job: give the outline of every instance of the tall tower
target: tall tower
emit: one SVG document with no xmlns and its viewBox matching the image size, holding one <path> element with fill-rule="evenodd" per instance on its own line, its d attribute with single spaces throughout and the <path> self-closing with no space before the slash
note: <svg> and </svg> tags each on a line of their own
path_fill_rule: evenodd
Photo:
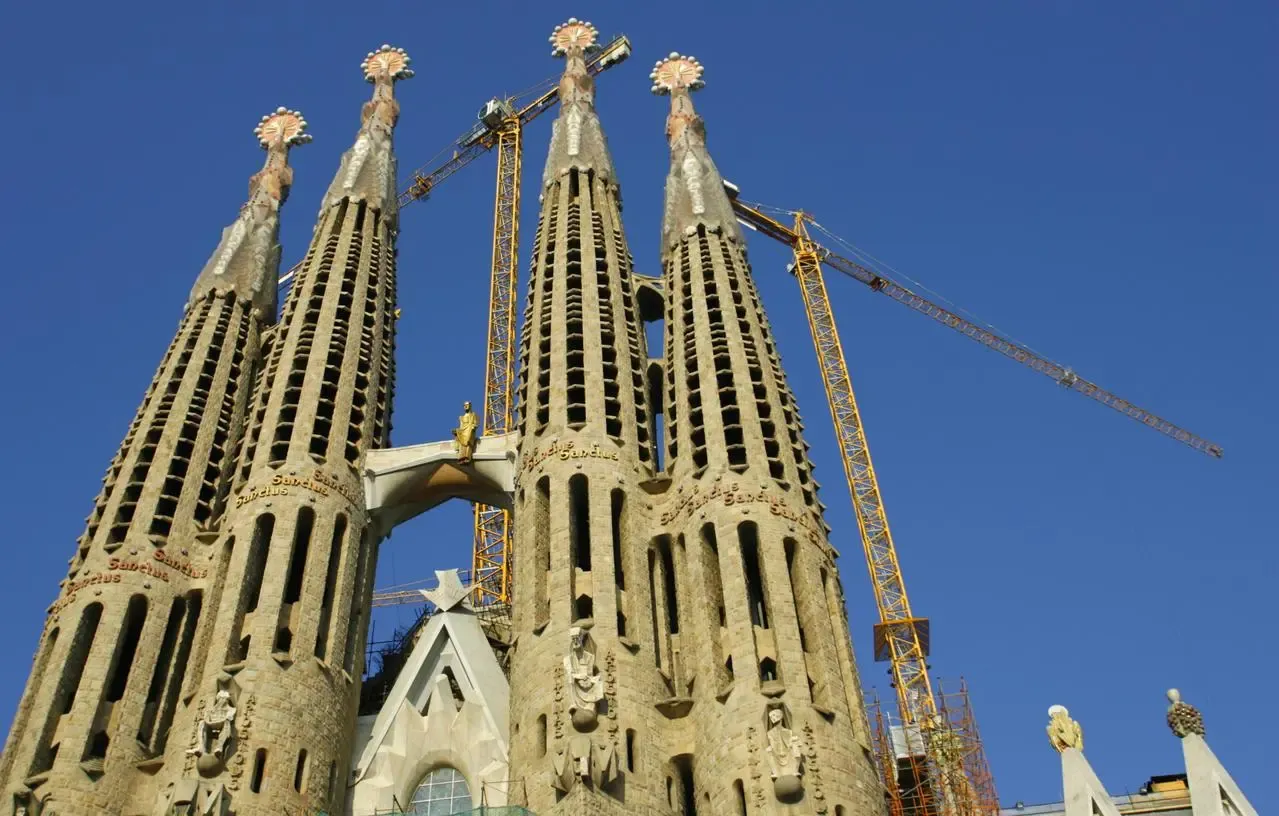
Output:
<svg viewBox="0 0 1279 816">
<path fill-rule="evenodd" d="M 689 91 L 702 87 L 702 66 L 693 58 L 673 53 L 655 66 L 653 92 L 672 97 L 667 129 L 672 161 L 666 188 L 662 251 L 666 302 L 665 395 L 668 489 L 658 521 L 674 551 L 671 611 L 663 635 L 675 644 L 676 617 L 683 617 L 675 674 L 691 700 L 684 755 L 672 758 L 678 772 L 672 795 L 687 813 L 873 814 L 883 810 L 832 547 L 829 543 L 800 421 L 749 269 L 744 243 L 720 176 L 706 148 L 704 123 L 694 110 Z"/>
<path fill-rule="evenodd" d="M 260 362 L 261 333 L 275 320 L 279 214 L 293 177 L 287 159 L 289 146 L 311 140 L 299 113 L 282 108 L 263 118 L 254 131 L 267 154 L 264 168 L 251 178 L 249 199 L 222 238 L 191 292 L 179 328 L 110 467 L 56 601 L 50 608 L 42 639 L 0 763 L 0 785 L 5 797 L 0 813 L 119 814 L 163 753 L 188 675 L 206 592 L 216 597 L 216 529 L 243 434 L 253 372 Z"/>
<path fill-rule="evenodd" d="M 529 806 L 539 814 L 618 811 L 657 807 L 665 801 L 658 762 L 636 760 L 635 733 L 650 733 L 655 703 L 672 695 L 654 657 L 649 607 L 646 496 L 641 486 L 653 477 L 654 448 L 645 377 L 647 355 L 638 315 L 632 261 L 622 229 L 618 183 L 594 104 L 594 84 L 586 69 L 585 54 L 597 42 L 594 26 L 572 19 L 552 34 L 553 54 L 566 60 L 543 182 L 523 332 L 520 383 L 520 476 L 515 502 L 516 582 L 511 688 L 511 776 L 523 780 Z"/>
<path fill-rule="evenodd" d="M 203 814 L 228 806 L 239 816 L 262 816 L 341 807 L 355 719 L 367 614 L 378 541 L 367 529 L 360 465 L 367 450 L 387 444 L 392 393 L 395 289 L 396 171 L 391 137 L 399 112 L 393 83 L 412 75 L 404 50 L 383 46 L 360 65 L 374 93 L 362 109 L 362 125 L 324 198 L 307 256 L 293 283 L 256 392 L 246 443 L 219 543 L 225 559 L 225 590 L 213 613 L 198 689 L 170 744 L 157 796 L 157 807 L 176 807 L 195 800 Z"/>
</svg>

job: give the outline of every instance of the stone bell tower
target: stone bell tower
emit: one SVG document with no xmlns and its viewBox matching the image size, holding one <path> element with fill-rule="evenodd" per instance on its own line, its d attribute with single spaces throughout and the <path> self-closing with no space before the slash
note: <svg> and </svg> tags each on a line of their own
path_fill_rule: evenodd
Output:
<svg viewBox="0 0 1279 816">
<path fill-rule="evenodd" d="M 655 703 L 671 695 L 654 656 L 646 549 L 647 509 L 643 484 L 654 476 L 653 423 L 647 404 L 645 372 L 648 360 L 636 302 L 636 281 L 621 222 L 619 185 L 594 103 L 595 86 L 586 69 L 586 53 L 595 47 L 597 34 L 592 24 L 571 19 L 552 33 L 553 54 L 566 60 L 543 182 L 522 341 L 520 380 L 520 470 L 515 502 L 515 592 L 511 681 L 511 774 L 524 782 L 529 808 L 540 814 L 637 811 L 660 807 L 666 796 L 657 750 L 645 753 L 636 736 L 654 734 Z"/>
<path fill-rule="evenodd" d="M 171 730 L 197 678 L 187 667 L 199 662 L 201 611 L 215 601 L 223 561 L 214 542 L 244 432 L 254 372 L 262 362 L 262 338 L 275 320 L 279 214 L 292 180 L 288 148 L 310 140 L 302 115 L 282 108 L 263 118 L 254 132 L 267 155 L 264 168 L 251 178 L 249 199 L 231 224 L 193 287 L 177 332 L 106 475 L 56 602 L 51 606 L 33 668 L 0 762 L 1 813 L 101 814 L 127 812 L 134 795 L 149 789 L 168 745 Z"/>
<path fill-rule="evenodd" d="M 361 126 L 323 200 L 310 247 L 290 291 L 255 393 L 247 438 L 218 543 L 226 558 L 225 588 L 212 616 L 195 696 L 176 724 L 155 804 L 158 813 L 179 812 L 190 801 L 202 815 L 229 808 L 238 816 L 311 812 L 343 807 L 378 537 L 369 533 L 360 468 L 366 451 L 388 444 L 392 391 L 395 299 L 396 165 L 391 138 L 399 113 L 393 85 L 412 74 L 405 51 L 382 45 L 360 65 L 374 92 L 362 109 Z"/>
<path fill-rule="evenodd" d="M 675 662 L 676 693 L 690 698 L 675 756 L 675 794 L 689 813 L 878 814 L 883 808 L 839 582 L 794 398 L 789 388 L 747 262 L 746 249 L 722 180 L 708 152 L 705 123 L 693 108 L 690 92 L 703 86 L 701 65 L 693 58 L 673 53 L 653 68 L 653 92 L 671 97 L 666 129 L 671 151 L 662 234 L 663 283 L 666 301 L 665 390 L 667 474 L 672 482 L 657 505 L 674 597 L 660 632 Z"/>
</svg>

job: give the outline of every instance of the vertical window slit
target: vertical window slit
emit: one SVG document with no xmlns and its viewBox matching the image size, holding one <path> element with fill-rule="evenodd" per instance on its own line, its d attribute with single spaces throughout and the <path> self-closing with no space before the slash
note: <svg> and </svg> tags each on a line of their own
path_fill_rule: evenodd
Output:
<svg viewBox="0 0 1279 816">
<path fill-rule="evenodd" d="M 251 792 L 256 793 L 261 792 L 265 774 L 265 770 L 267 752 L 265 748 L 261 748 L 256 751 L 253 766 L 249 787 Z"/>
<path fill-rule="evenodd" d="M 339 514 L 335 521 L 326 569 L 325 584 L 317 630 L 315 656 L 322 660 L 326 658 L 332 636 L 331 631 L 332 609 L 343 552 L 347 529 L 347 516 Z"/>
<path fill-rule="evenodd" d="M 765 629 L 769 629 L 769 618 L 763 576 L 761 568 L 757 527 L 754 523 L 748 522 L 738 525 L 738 531 L 746 583 L 749 608 L 752 624 Z"/>
</svg>

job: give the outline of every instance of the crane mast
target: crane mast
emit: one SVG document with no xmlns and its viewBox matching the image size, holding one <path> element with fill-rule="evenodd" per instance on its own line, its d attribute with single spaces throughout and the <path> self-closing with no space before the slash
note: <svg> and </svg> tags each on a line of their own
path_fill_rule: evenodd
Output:
<svg viewBox="0 0 1279 816">
<path fill-rule="evenodd" d="M 795 217 L 792 271 L 799 283 L 837 437 L 843 465 L 855 509 L 880 618 L 876 631 L 876 654 L 889 657 L 903 724 L 908 727 L 931 723 L 937 712 L 927 672 L 927 620 L 913 616 L 889 526 L 859 411 L 822 273 L 819 251 L 805 229 L 805 216 L 801 213 Z"/>
<path fill-rule="evenodd" d="M 875 659 L 889 661 L 906 746 L 917 733 L 926 756 L 912 766 L 910 789 L 904 797 L 897 782 L 897 769 L 885 763 L 894 810 L 904 810 L 905 801 L 913 801 L 920 812 L 953 816 L 987 816 L 999 806 L 993 795 L 985 802 L 973 780 L 968 779 L 965 754 L 978 753 L 980 767 L 986 765 L 978 743 L 964 744 L 942 716 L 928 674 L 928 621 L 912 612 L 842 346 L 821 269 L 821 255 L 806 229 L 806 214 L 795 214 L 792 271 L 799 283 L 863 545 L 880 620 L 875 627 Z M 893 749 L 887 756 L 894 759 L 898 752 Z"/>
<path fill-rule="evenodd" d="M 516 321 L 515 299 L 518 276 L 520 194 L 522 151 L 522 124 L 518 115 L 504 120 L 497 134 L 497 171 L 485 378 L 485 396 L 481 428 L 482 435 L 504 434 L 512 429 L 514 402 L 515 325 Z M 474 532 L 472 578 L 477 594 L 475 600 L 478 606 L 509 603 L 510 593 L 509 547 L 511 523 L 510 511 L 476 503 L 474 510 Z"/>
</svg>

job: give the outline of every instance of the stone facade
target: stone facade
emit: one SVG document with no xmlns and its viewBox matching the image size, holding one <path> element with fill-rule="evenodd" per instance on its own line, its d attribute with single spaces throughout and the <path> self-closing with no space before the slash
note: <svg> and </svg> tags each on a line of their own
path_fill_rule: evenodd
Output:
<svg viewBox="0 0 1279 816">
<path fill-rule="evenodd" d="M 567 61 L 545 174 L 522 343 L 520 471 L 515 503 L 514 646 L 511 675 L 511 773 L 526 793 L 528 806 L 536 813 L 569 813 L 578 795 L 647 813 L 665 801 L 661 717 L 653 705 L 670 695 L 668 680 L 654 660 L 650 605 L 646 496 L 642 486 L 654 476 L 653 418 L 647 404 L 647 355 L 636 303 L 636 281 L 620 218 L 620 191 L 594 105 L 594 85 L 585 68 L 584 55 L 596 36 L 589 24 L 572 21 L 556 30 L 552 45 Z M 653 742 L 641 749 L 632 734 Z"/>
<path fill-rule="evenodd" d="M 193 289 L 178 330 L 108 472 L 55 603 L 50 608 L 45 631 L 0 764 L 0 780 L 6 799 L 0 812 L 123 813 L 139 791 L 146 791 L 166 749 L 186 738 L 168 739 L 193 691 L 201 613 L 216 596 L 222 565 L 215 529 L 228 496 L 229 480 L 244 435 L 253 375 L 261 360 L 262 338 L 275 318 L 279 212 L 293 176 L 286 157 L 290 145 L 309 140 L 300 114 L 282 108 L 263 119 L 256 132 L 267 153 L 265 167 L 251 179 L 249 201 L 229 227 Z"/>
<path fill-rule="evenodd" d="M 692 107 L 690 92 L 701 86 L 701 64 L 674 53 L 653 69 L 654 91 L 672 97 L 666 132 L 671 144 L 671 170 L 667 180 L 662 250 L 666 312 L 664 378 L 668 489 L 656 503 L 664 547 L 671 547 L 682 626 L 678 638 L 672 621 L 663 629 L 675 667 L 677 695 L 692 695 L 686 756 L 699 812 L 880 813 L 883 807 L 837 571 L 798 414 L 750 270 L 743 241 L 721 179 L 706 148 L 704 123 Z"/>
<path fill-rule="evenodd" d="M 361 65 L 374 90 L 353 147 L 347 151 L 326 196 L 308 253 L 294 281 L 269 349 L 218 546 L 226 553 L 225 591 L 211 618 L 195 697 L 177 729 L 191 744 L 170 746 L 155 802 L 156 813 L 170 812 L 184 784 L 222 795 L 237 816 L 311 812 L 339 807 L 344 799 L 379 536 L 369 533 L 360 465 L 367 450 L 387 445 L 393 383 L 396 198 L 392 134 L 399 112 L 393 93 L 394 81 L 411 75 L 404 52 L 384 46 Z M 199 735 L 220 688 L 230 686 L 236 714 L 233 737 L 221 754 L 201 745 Z"/>
<path fill-rule="evenodd" d="M 884 805 L 848 634 L 842 594 L 797 413 L 750 274 L 743 242 L 687 92 L 700 83 L 700 65 L 676 54 L 654 71 L 655 88 L 672 94 L 672 170 L 667 185 L 662 281 L 644 282 L 662 294 L 665 314 L 641 314 L 619 215 L 617 186 L 580 56 L 594 36 L 588 24 L 569 21 L 551 39 L 568 61 L 546 171 L 523 339 L 519 476 L 516 499 L 514 646 L 512 665 L 512 771 L 535 813 L 882 813 Z M 665 348 L 649 359 L 641 320 L 664 319 Z"/>
</svg>

